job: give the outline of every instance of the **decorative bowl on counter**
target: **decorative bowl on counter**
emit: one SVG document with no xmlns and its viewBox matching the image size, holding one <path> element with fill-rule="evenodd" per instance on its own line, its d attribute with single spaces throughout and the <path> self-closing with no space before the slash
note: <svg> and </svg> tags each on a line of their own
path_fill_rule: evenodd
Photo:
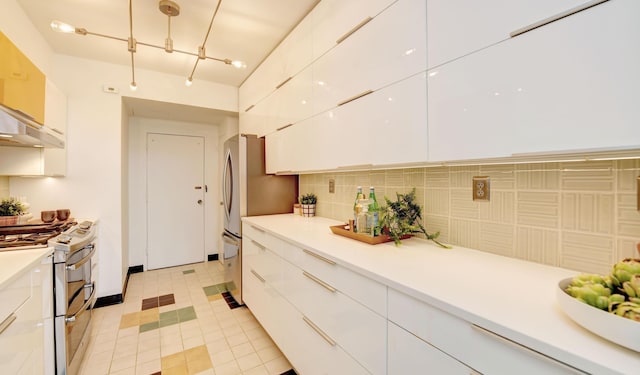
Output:
<svg viewBox="0 0 640 375">
<path fill-rule="evenodd" d="M 580 301 L 566 293 L 565 289 L 571 283 L 573 278 L 567 278 L 560 281 L 556 293 L 558 302 L 562 310 L 573 320 L 584 328 L 610 341 L 635 351 L 640 352 L 640 323 L 633 320 L 616 315 L 589 305 Z"/>
</svg>

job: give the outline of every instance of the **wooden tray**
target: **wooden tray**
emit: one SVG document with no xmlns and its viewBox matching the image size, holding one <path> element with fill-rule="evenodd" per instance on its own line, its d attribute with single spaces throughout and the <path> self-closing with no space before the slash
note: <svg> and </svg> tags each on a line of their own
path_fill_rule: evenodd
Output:
<svg viewBox="0 0 640 375">
<path fill-rule="evenodd" d="M 335 234 L 363 242 L 372 245 L 389 242 L 393 241 L 393 239 L 387 235 L 382 235 L 374 237 L 350 231 L 346 229 L 347 225 L 343 223 L 342 225 L 330 226 L 331 231 Z M 411 237 L 411 235 L 406 235 L 401 237 L 401 239 L 406 239 Z"/>
</svg>

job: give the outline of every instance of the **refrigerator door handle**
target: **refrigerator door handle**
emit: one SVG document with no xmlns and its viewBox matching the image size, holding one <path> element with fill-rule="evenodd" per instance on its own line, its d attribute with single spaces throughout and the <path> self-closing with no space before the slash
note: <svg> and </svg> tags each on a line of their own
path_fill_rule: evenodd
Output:
<svg viewBox="0 0 640 375">
<path fill-rule="evenodd" d="M 224 209 L 225 215 L 227 220 L 230 220 L 230 216 L 232 207 L 233 195 L 233 169 L 231 163 L 232 163 L 230 150 L 228 150 L 226 155 L 223 174 L 223 197 Z"/>
<path fill-rule="evenodd" d="M 239 241 L 237 239 L 230 235 L 225 232 L 226 233 L 222 233 L 223 242 L 227 243 L 228 244 L 237 246 L 239 245 Z"/>
</svg>

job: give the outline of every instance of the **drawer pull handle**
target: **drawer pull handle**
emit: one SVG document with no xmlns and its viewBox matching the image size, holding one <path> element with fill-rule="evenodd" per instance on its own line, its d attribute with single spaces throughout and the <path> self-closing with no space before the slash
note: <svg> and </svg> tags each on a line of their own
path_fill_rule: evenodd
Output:
<svg viewBox="0 0 640 375">
<path fill-rule="evenodd" d="M 372 164 L 359 164 L 357 165 L 352 165 L 342 166 L 336 167 L 339 169 L 365 169 L 370 168 L 374 165 Z"/>
<path fill-rule="evenodd" d="M 247 112 L 256 106 L 252 104 L 253 105 L 251 105 L 245 109 L 245 112 Z"/>
<path fill-rule="evenodd" d="M 305 253 L 318 259 L 332 265 L 336 265 L 336 262 L 333 261 L 324 257 L 309 250 L 305 249 L 302 250 L 305 252 Z"/>
<path fill-rule="evenodd" d="M 337 106 L 341 106 L 350 102 L 358 99 L 370 94 L 374 92 L 373 90 L 368 90 L 349 98 L 338 103 Z"/>
<path fill-rule="evenodd" d="M 263 283 L 267 282 L 266 281 L 265 279 L 258 274 L 255 270 L 251 269 L 251 273 Z"/>
<path fill-rule="evenodd" d="M 289 123 L 289 124 L 283 126 L 276 129 L 276 131 L 280 131 L 285 129 L 291 126 L 293 126 L 293 123 Z"/>
<path fill-rule="evenodd" d="M 471 327 L 476 331 L 489 337 L 494 338 L 512 347 L 520 349 L 532 354 L 536 356 L 537 358 L 556 365 L 560 365 L 564 367 L 568 370 L 574 373 L 579 374 L 585 374 L 585 373 L 563 362 L 561 362 L 548 356 L 516 342 L 509 339 L 496 333 L 476 325 L 472 323 Z"/>
<path fill-rule="evenodd" d="M 326 289 L 333 293 L 334 293 L 338 290 L 333 287 L 315 276 L 312 275 L 305 271 L 303 271 L 303 275 L 315 282 Z"/>
<path fill-rule="evenodd" d="M 251 240 L 252 243 L 259 248 L 264 251 L 265 249 L 266 251 L 265 246 L 262 245 L 254 240 Z"/>
<path fill-rule="evenodd" d="M 252 225 L 251 224 L 251 228 L 252 228 L 257 231 L 262 233 L 266 233 L 265 232 L 264 230 L 259 228 Z"/>
<path fill-rule="evenodd" d="M 282 82 L 276 86 L 276 89 L 278 89 L 285 85 L 288 82 L 294 77 L 292 76 L 289 77 Z"/>
<path fill-rule="evenodd" d="M 332 346 L 336 346 L 336 342 L 330 337 L 325 333 L 308 318 L 305 316 L 301 317 L 304 321 L 306 323 L 328 343 Z"/>
<path fill-rule="evenodd" d="M 0 334 L 1 334 L 17 319 L 17 315 L 15 313 L 11 313 L 1 324 L 0 322 Z"/>
<path fill-rule="evenodd" d="M 366 18 L 353 28 L 342 36 L 336 40 L 336 44 L 339 44 L 345 40 L 350 36 L 353 34 L 372 20 L 373 18 L 369 16 L 366 17 Z"/>
<path fill-rule="evenodd" d="M 514 37 L 525 33 L 537 28 L 556 21 L 571 15 L 582 11 L 610 0 L 592 0 L 580 5 L 544 19 L 531 24 L 511 32 L 509 37 Z"/>
</svg>

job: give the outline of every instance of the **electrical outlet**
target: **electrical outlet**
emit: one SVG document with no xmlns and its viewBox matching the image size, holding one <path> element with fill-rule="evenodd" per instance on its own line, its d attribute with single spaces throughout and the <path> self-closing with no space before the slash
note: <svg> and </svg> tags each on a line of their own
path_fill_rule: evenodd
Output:
<svg viewBox="0 0 640 375">
<path fill-rule="evenodd" d="M 472 181 L 473 183 L 472 187 L 473 195 L 473 201 L 490 201 L 490 180 L 489 176 L 474 176 Z"/>
<path fill-rule="evenodd" d="M 335 193 L 335 180 L 333 179 L 329 179 L 329 193 Z"/>
</svg>

